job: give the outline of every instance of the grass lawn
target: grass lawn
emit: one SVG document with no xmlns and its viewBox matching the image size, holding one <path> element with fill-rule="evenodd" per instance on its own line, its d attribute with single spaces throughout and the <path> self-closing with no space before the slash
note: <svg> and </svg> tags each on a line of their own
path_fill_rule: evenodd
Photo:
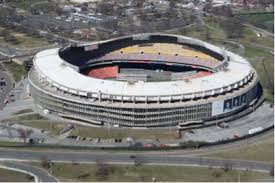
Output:
<svg viewBox="0 0 275 183">
<path fill-rule="evenodd" d="M 204 156 L 211 157 L 215 157 L 233 159 L 237 159 L 254 160 L 261 161 L 272 162 L 274 159 L 274 145 L 273 136 L 261 142 L 256 143 L 258 144 L 253 144 L 245 146 L 239 148 L 235 148 L 230 150 L 222 151 L 216 153 L 212 153 L 207 155 L 202 155 Z"/>
<path fill-rule="evenodd" d="M 132 137 L 136 139 L 164 139 L 169 140 L 176 139 L 178 134 L 174 129 L 169 130 L 167 129 L 141 129 L 119 128 L 110 128 L 108 131 L 108 127 L 89 127 L 80 125 L 76 125 L 76 129 L 70 135 L 78 135 L 83 137 L 98 138 L 104 139 L 113 138 L 123 138 Z M 57 121 L 50 122 L 49 120 L 45 120 L 44 118 L 37 114 L 30 114 L 12 118 L 10 119 L 2 120 L 3 122 L 8 121 L 18 122 L 25 125 L 36 128 L 43 129 L 49 131 L 54 135 L 59 135 L 59 132 L 65 127 L 67 123 L 61 122 L 55 122 Z"/>
<path fill-rule="evenodd" d="M 33 177 L 30 176 L 26 174 L 20 172 L 4 169 L 0 168 L 0 182 L 34 182 Z"/>
<path fill-rule="evenodd" d="M 221 28 L 220 24 L 221 22 L 222 21 L 217 18 L 208 16 L 204 16 L 206 17 L 202 17 L 203 21 L 208 25 L 214 28 L 220 29 Z"/>
<path fill-rule="evenodd" d="M 254 31 L 252 30 L 250 29 L 252 28 L 245 27 L 244 30 L 243 36 L 244 37 L 240 38 L 240 42 L 246 43 L 247 42 L 255 43 L 265 46 L 272 48 L 274 47 L 274 43 L 272 38 L 268 37 L 258 37 Z"/>
<path fill-rule="evenodd" d="M 274 96 L 272 93 L 272 92 L 274 85 L 274 59 L 273 55 L 269 52 L 268 51 L 252 47 L 253 46 L 248 45 L 244 45 L 246 49 L 245 53 L 245 57 L 250 61 L 254 60 L 260 57 L 264 58 L 264 65 L 263 65 L 261 61 L 255 61 L 251 62 L 251 64 L 255 70 L 256 70 L 260 80 L 260 82 L 264 89 L 264 94 L 267 100 L 273 102 L 274 100 Z M 265 64 L 266 71 L 265 72 L 264 66 Z M 271 86 L 270 84 L 271 82 Z"/>
<path fill-rule="evenodd" d="M 5 141 L 1 141 L 0 139 L 0 147 L 10 146 L 11 147 L 25 145 L 23 143 L 19 142 Z"/>
<path fill-rule="evenodd" d="M 23 65 L 18 64 L 14 62 L 7 62 L 3 63 L 4 65 L 7 69 L 12 75 L 14 79 L 16 82 L 22 79 L 20 78 L 28 73 L 27 72 L 24 67 Z"/>
<path fill-rule="evenodd" d="M 240 181 L 254 181 L 266 179 L 272 179 L 267 173 L 262 173 L 247 171 L 235 171 L 235 170 L 226 172 L 221 169 L 207 168 L 193 167 L 169 166 L 171 167 L 163 166 L 152 166 L 142 165 L 138 166 L 124 165 L 106 165 L 107 176 L 101 176 L 96 173 L 98 169 L 98 165 L 90 164 L 68 164 L 54 163 L 52 168 L 53 174 L 56 177 L 61 181 L 76 181 L 80 182 L 91 181 L 110 181 L 114 182 L 119 181 L 152 181 L 152 177 L 156 177 L 156 181 L 161 181 L 165 182 L 170 181 L 188 181 L 190 182 L 199 181 L 203 182 L 208 181 L 217 181 L 221 182 L 238 181 L 238 177 L 240 173 Z"/>
<path fill-rule="evenodd" d="M 200 27 L 202 28 L 188 28 L 175 31 L 170 33 L 182 35 L 199 39 L 206 41 L 211 41 L 211 39 L 221 39 L 225 38 L 225 34 L 223 30 L 210 29 L 205 27 Z M 209 40 L 207 37 L 208 34 Z"/>
<path fill-rule="evenodd" d="M 258 37 L 255 32 L 251 28 L 245 27 L 244 28 L 243 33 L 243 37 L 240 38 L 240 40 L 235 40 L 246 43 L 244 42 L 250 42 L 255 43 L 272 48 L 274 45 L 273 39 L 270 39 L 270 37 Z M 215 17 L 211 17 L 207 16 L 208 17 L 202 17 L 206 24 L 217 29 L 220 29 L 220 31 L 215 30 L 211 29 L 211 34 L 216 35 L 218 32 L 219 34 L 218 38 L 226 38 L 224 33 L 222 29 L 223 29 L 222 26 L 220 26 L 223 20 L 219 19 Z"/>
<path fill-rule="evenodd" d="M 268 59 L 273 59 L 273 55 L 267 50 L 266 50 L 259 48 L 254 47 L 248 44 L 242 44 L 245 46 L 246 50 L 245 57 L 250 58 L 260 57 L 264 57 Z"/>
<path fill-rule="evenodd" d="M 261 62 L 255 63 L 252 64 L 252 65 L 256 70 L 260 80 L 260 82 L 264 89 L 264 94 L 267 100 L 273 102 L 274 100 L 274 96 L 272 93 L 272 92 L 274 85 L 274 63 L 271 61 L 265 61 L 264 65 L 265 63 L 266 72 L 263 65 Z M 271 85 L 270 83 L 271 81 Z"/>
<path fill-rule="evenodd" d="M 135 139 L 166 139 L 168 140 L 175 139 L 177 134 L 175 130 L 161 129 L 140 129 L 120 128 L 111 128 L 108 134 L 108 128 L 84 127 L 79 126 L 81 127 L 76 128 L 72 133 L 72 135 L 78 135 L 86 137 L 103 138 L 103 139 L 108 138 L 124 138 L 131 137 Z"/>
</svg>

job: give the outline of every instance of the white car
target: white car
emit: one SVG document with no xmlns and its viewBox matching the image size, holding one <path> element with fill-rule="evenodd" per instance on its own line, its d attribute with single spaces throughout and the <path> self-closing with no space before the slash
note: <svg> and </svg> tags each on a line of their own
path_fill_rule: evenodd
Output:
<svg viewBox="0 0 275 183">
<path fill-rule="evenodd" d="M 81 22 L 83 22 L 83 23 L 87 24 L 89 22 L 85 20 Z"/>
<path fill-rule="evenodd" d="M 62 18 L 59 16 L 57 16 L 56 19 L 59 20 Z"/>
<path fill-rule="evenodd" d="M 71 22 L 71 19 L 67 19 L 64 21 L 68 22 Z"/>
<path fill-rule="evenodd" d="M 80 19 L 78 18 L 73 19 L 76 21 L 80 21 Z"/>
</svg>

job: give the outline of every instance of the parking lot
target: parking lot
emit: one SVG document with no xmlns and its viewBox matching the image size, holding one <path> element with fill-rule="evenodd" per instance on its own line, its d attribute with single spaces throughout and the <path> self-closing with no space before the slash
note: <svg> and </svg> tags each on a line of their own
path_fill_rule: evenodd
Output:
<svg viewBox="0 0 275 183">
<path fill-rule="evenodd" d="M 261 127 L 262 129 L 272 126 L 273 124 L 274 114 L 273 109 L 272 107 L 271 109 L 269 104 L 263 104 L 262 106 L 258 108 L 255 112 L 248 115 L 242 118 L 228 123 L 228 128 L 223 128 L 218 126 L 215 126 L 204 128 L 193 130 L 188 133 L 185 134 L 183 138 L 185 142 L 186 141 L 190 140 L 193 141 L 201 141 L 212 142 L 229 139 L 236 138 L 249 134 L 249 130 Z"/>
<path fill-rule="evenodd" d="M 39 28 L 43 27 L 47 28 L 44 30 L 49 31 L 46 29 L 59 29 L 60 33 L 62 30 L 67 31 L 71 31 L 77 29 L 86 29 L 97 25 L 97 24 L 68 16 L 60 16 L 42 15 L 34 15 L 26 17 L 26 19 L 21 22 L 25 25 L 26 25 Z"/>
</svg>

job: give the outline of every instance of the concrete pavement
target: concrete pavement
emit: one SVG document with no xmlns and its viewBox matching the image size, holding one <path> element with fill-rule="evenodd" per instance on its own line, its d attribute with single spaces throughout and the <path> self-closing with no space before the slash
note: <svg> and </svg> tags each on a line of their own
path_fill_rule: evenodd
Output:
<svg viewBox="0 0 275 183">
<path fill-rule="evenodd" d="M 264 103 L 252 113 L 243 117 L 239 119 L 228 122 L 229 128 L 221 128 L 217 126 L 213 126 L 204 128 L 196 129 L 193 130 L 193 134 L 191 133 L 185 133 L 184 136 L 185 141 L 191 140 L 192 141 L 199 141 L 214 142 L 234 138 L 234 136 L 239 136 L 239 137 L 250 134 L 249 133 L 249 129 L 250 130 L 257 127 L 261 127 L 264 129 L 270 127 L 274 125 L 274 109 L 270 108 L 270 104 L 266 103 Z"/>
</svg>

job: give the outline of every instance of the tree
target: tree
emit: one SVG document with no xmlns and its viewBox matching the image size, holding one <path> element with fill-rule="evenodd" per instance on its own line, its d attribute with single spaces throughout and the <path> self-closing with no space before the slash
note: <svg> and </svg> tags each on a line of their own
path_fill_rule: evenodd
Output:
<svg viewBox="0 0 275 183">
<path fill-rule="evenodd" d="M 19 132 L 19 137 L 23 139 L 24 141 L 24 143 L 26 143 L 26 139 L 33 133 L 33 130 L 31 129 L 26 129 L 21 128 L 17 129 L 18 134 Z"/>
<path fill-rule="evenodd" d="M 223 165 L 223 168 L 224 172 L 228 172 L 228 171 L 232 170 L 232 163 L 228 160 L 226 160 Z"/>
<path fill-rule="evenodd" d="M 134 165 L 137 166 L 135 167 L 140 166 L 145 162 L 144 159 L 141 158 L 143 157 L 137 156 L 136 157 L 132 159 L 134 159 Z"/>
<path fill-rule="evenodd" d="M 225 6 L 224 9 L 224 16 L 229 17 L 233 17 L 233 13 L 232 8 L 228 5 L 229 6 Z"/>
<path fill-rule="evenodd" d="M 270 176 L 274 177 L 274 165 L 272 165 L 272 166 L 269 173 L 270 173 Z"/>
<path fill-rule="evenodd" d="M 50 166 L 50 162 L 49 159 L 45 156 L 43 156 L 40 158 L 41 162 L 41 166 L 46 169 L 49 169 L 51 165 Z"/>
</svg>

